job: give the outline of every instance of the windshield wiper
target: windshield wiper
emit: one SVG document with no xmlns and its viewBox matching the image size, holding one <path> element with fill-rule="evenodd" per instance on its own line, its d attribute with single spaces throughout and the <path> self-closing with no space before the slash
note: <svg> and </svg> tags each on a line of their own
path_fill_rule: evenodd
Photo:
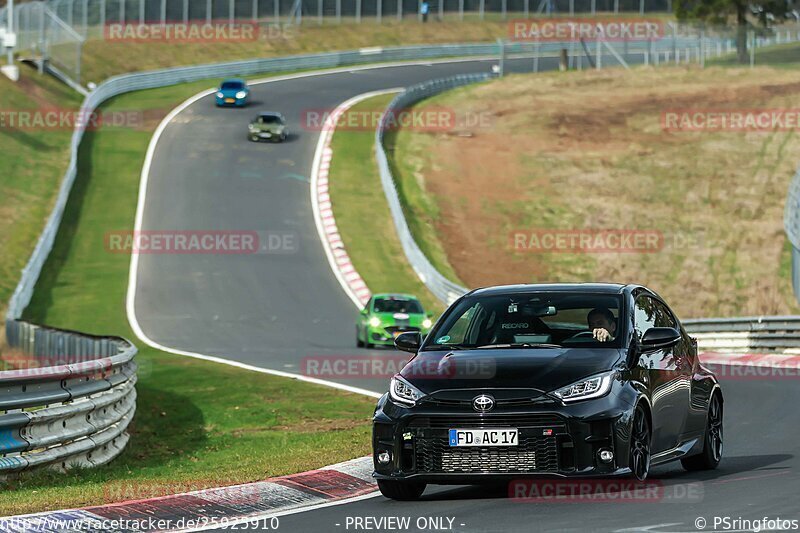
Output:
<svg viewBox="0 0 800 533">
<path fill-rule="evenodd" d="M 491 349 L 536 348 L 562 348 L 562 346 L 556 344 L 540 343 L 501 343 L 499 344 L 490 344 L 478 346 L 477 345 L 476 349 Z"/>
</svg>

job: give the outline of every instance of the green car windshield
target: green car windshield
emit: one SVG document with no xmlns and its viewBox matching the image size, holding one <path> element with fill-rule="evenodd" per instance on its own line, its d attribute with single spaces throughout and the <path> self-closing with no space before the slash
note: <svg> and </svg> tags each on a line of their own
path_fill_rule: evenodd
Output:
<svg viewBox="0 0 800 533">
<path fill-rule="evenodd" d="M 423 313 L 423 309 L 419 301 L 412 299 L 402 299 L 376 298 L 374 302 L 373 309 L 374 313 L 395 313 L 418 314 Z"/>
</svg>

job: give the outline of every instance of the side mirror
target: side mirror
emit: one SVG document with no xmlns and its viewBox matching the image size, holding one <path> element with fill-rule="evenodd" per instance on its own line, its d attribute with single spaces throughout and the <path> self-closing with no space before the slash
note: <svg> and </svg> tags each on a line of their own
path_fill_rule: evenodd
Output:
<svg viewBox="0 0 800 533">
<path fill-rule="evenodd" d="M 647 329 L 639 343 L 640 351 L 645 352 L 660 349 L 668 348 L 678 343 L 681 339 L 681 335 L 677 329 L 668 327 L 654 327 Z"/>
<path fill-rule="evenodd" d="M 368 313 L 368 310 L 365 306 L 360 312 L 361 315 L 365 315 L 365 317 Z"/>
<path fill-rule="evenodd" d="M 420 347 L 421 343 L 421 336 L 419 332 L 406 332 L 396 336 L 394 343 L 397 349 L 416 354 Z"/>
<path fill-rule="evenodd" d="M 432 311 L 428 311 L 427 313 L 426 311 L 426 317 L 430 319 L 432 319 L 434 317 L 434 313 Z"/>
</svg>

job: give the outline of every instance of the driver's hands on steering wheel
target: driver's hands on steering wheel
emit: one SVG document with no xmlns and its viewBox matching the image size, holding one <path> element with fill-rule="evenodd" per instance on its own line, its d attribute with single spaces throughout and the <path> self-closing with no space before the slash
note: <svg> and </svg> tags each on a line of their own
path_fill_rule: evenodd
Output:
<svg viewBox="0 0 800 533">
<path fill-rule="evenodd" d="M 612 337 L 608 330 L 604 328 L 595 328 L 592 332 L 592 337 L 600 342 L 605 342 L 610 341 Z"/>
</svg>

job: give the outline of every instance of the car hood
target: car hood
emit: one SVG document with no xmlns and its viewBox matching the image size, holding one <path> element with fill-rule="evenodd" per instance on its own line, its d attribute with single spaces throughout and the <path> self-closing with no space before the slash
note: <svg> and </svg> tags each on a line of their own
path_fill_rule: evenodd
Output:
<svg viewBox="0 0 800 533">
<path fill-rule="evenodd" d="M 247 88 L 233 89 L 221 89 L 221 88 L 217 91 L 222 93 L 224 97 L 231 97 L 235 96 L 235 94 L 241 91 L 243 91 L 247 92 Z"/>
<path fill-rule="evenodd" d="M 502 388 L 533 388 L 543 391 L 551 391 L 592 375 L 613 369 L 624 360 L 620 349 L 613 348 L 584 348 L 500 349 L 461 350 L 453 351 L 422 351 L 404 367 L 399 374 L 423 392 L 428 393 L 444 390 Z"/>
<path fill-rule="evenodd" d="M 425 317 L 425 315 L 421 313 L 373 313 L 372 316 L 378 317 L 382 323 L 394 323 L 398 321 L 402 321 L 417 322 L 422 321 Z"/>
</svg>

